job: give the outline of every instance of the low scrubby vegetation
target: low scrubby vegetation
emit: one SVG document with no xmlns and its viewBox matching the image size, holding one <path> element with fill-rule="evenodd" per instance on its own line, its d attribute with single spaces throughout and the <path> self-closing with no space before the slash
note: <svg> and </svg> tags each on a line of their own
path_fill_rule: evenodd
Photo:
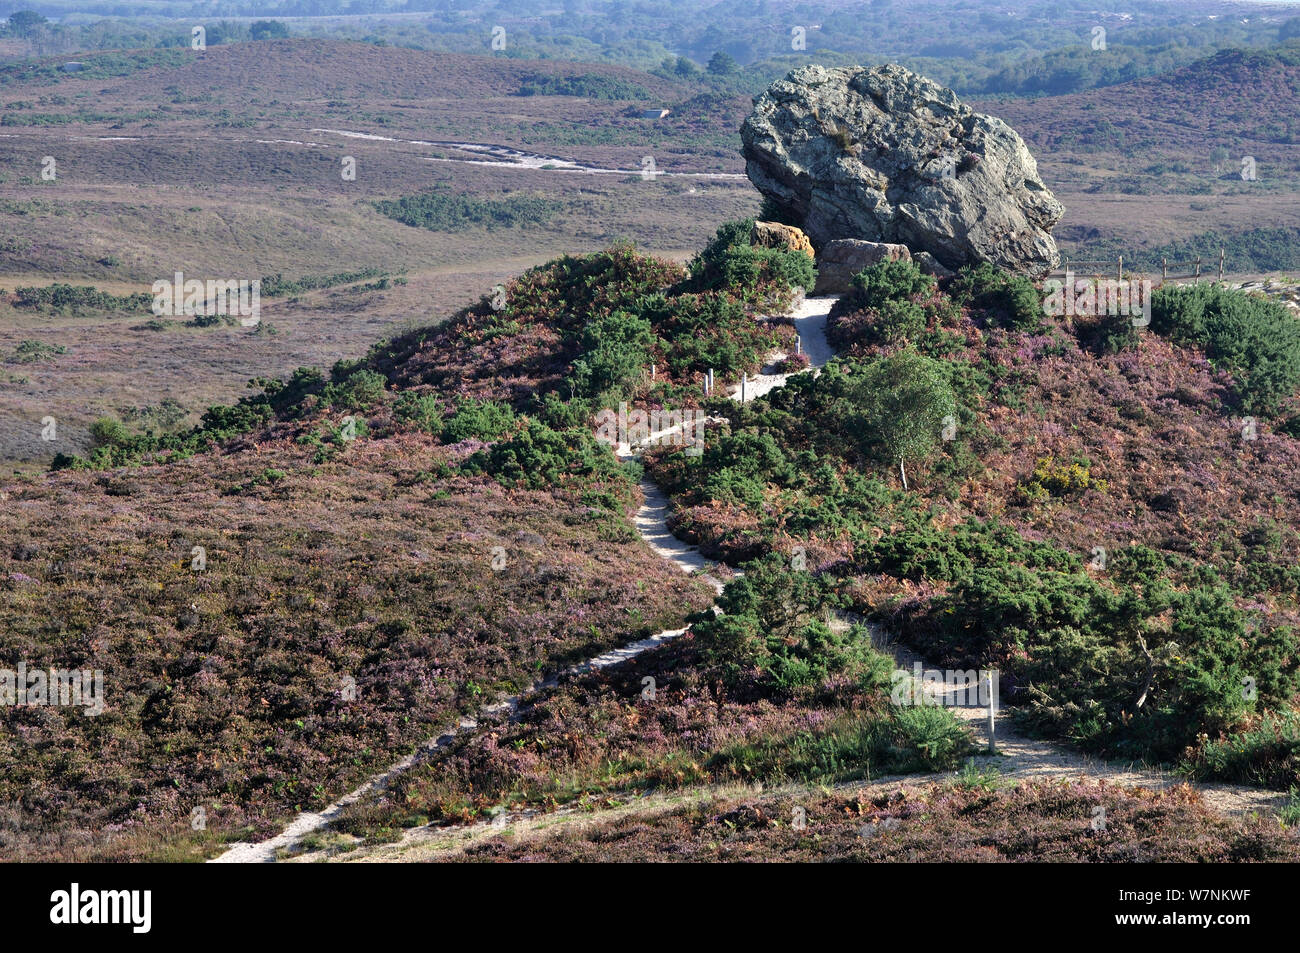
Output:
<svg viewBox="0 0 1300 953">
<path fill-rule="evenodd" d="M 990 862 L 1125 863 L 1225 863 L 1294 861 L 1300 854 L 1295 833 L 1258 818 L 1244 821 L 1222 819 L 1185 788 L 1156 794 L 1078 782 L 1042 783 L 991 790 L 980 784 L 935 785 L 925 789 L 713 799 L 554 829 L 488 839 L 438 858 L 458 862 L 643 862 L 646 857 L 675 862 L 782 862 L 957 863 Z M 1095 818 L 1105 817 L 1105 827 L 1096 830 Z"/>
<path fill-rule="evenodd" d="M 649 454 L 651 471 L 679 502 L 675 529 L 711 555 L 744 565 L 772 553 L 801 559 L 826 582 L 826 603 L 872 614 L 899 631 L 932 662 L 957 668 L 992 667 L 1001 671 L 1003 696 L 1028 728 L 1102 754 L 1185 765 L 1203 775 L 1296 784 L 1288 743 L 1249 745 L 1258 758 L 1226 756 L 1234 737 L 1271 712 L 1289 712 L 1300 686 L 1295 587 L 1288 573 L 1297 538 L 1284 509 L 1296 499 L 1286 473 L 1300 450 L 1288 435 L 1245 440 L 1231 419 L 1239 395 L 1252 395 L 1250 406 L 1276 409 L 1294 398 L 1300 358 L 1289 349 L 1298 322 L 1247 297 L 1212 288 L 1158 292 L 1151 331 L 1138 339 L 1145 363 L 1088 349 L 1098 321 L 1053 322 L 1033 285 L 986 267 L 964 271 L 942 292 L 910 262 L 885 262 L 864 272 L 832 314 L 831 337 L 845 353 L 816 379 L 798 378 L 752 407 L 727 409 L 729 421 L 696 459 L 673 453 Z M 1152 454 L 1173 439 L 1197 490 L 1144 466 L 1127 448 L 1142 445 Z M 1287 528 L 1232 533 L 1229 513 L 1250 512 L 1264 498 Z M 1124 391 L 1142 392 L 1176 366 L 1186 389 L 1175 399 L 1133 401 Z M 1210 474 L 1238 505 L 1221 510 L 1195 500 Z M 1165 339 L 1202 349 L 1224 372 L 1171 348 Z M 901 445 L 917 466 L 906 494 L 898 468 Z M 1206 545 L 1221 531 L 1250 542 Z M 1099 415 L 1097 393 L 1116 407 Z"/>
<path fill-rule="evenodd" d="M 1300 322 L 1280 304 L 1227 290 L 1220 285 L 1207 283 L 1188 287 L 1160 288 L 1152 297 L 1152 329 L 1178 343 L 1202 348 L 1207 358 L 1232 373 L 1245 411 L 1274 413 L 1282 402 L 1294 396 L 1300 386 Z"/>
<path fill-rule="evenodd" d="M 749 222 L 728 223 L 686 268 L 620 246 L 535 267 L 442 324 L 383 341 L 361 358 L 253 383 L 251 394 L 178 433 L 135 432 L 144 422 L 101 418 L 84 457 L 61 457 L 45 479 L 11 487 L 4 529 L 12 569 L 0 590 L 0 660 L 101 666 L 118 695 L 98 722 L 51 709 L 10 709 L 3 800 L 42 820 L 10 839 L 15 850 L 58 849 L 66 856 L 153 856 L 265 833 L 289 811 L 317 807 L 458 716 L 551 675 L 558 682 L 526 696 L 517 714 L 460 737 L 342 818 L 344 831 L 385 840 L 411 824 L 472 820 L 504 806 L 611 802 L 656 788 L 741 782 L 822 784 L 958 766 L 972 741 L 947 709 L 890 703 L 891 659 L 872 644 L 872 625 L 897 635 L 939 667 L 997 669 L 1003 701 L 1029 730 L 1098 754 L 1173 764 L 1194 777 L 1296 787 L 1295 701 L 1300 684 L 1297 498 L 1293 330 L 1278 313 L 1218 289 L 1161 292 L 1152 324 L 1120 348 L 1101 347 L 1106 320 L 1045 316 L 1031 283 L 980 267 L 939 283 L 908 262 L 872 266 L 831 314 L 838 359 L 747 405 L 703 393 L 708 371 L 722 389 L 794 343 L 787 308 L 816 275 L 806 254 L 751 246 Z M 656 446 L 641 461 L 676 504 L 671 527 L 707 555 L 744 569 L 709 612 L 707 591 L 641 546 L 631 521 L 640 473 L 596 439 L 594 416 L 620 406 L 703 410 L 710 416 L 702 453 Z M 689 623 L 688 634 L 623 666 L 573 676 L 566 669 L 607 648 Z M 1046 824 L 1051 799 L 1037 791 L 979 802 L 1001 825 L 1022 814 Z M 1202 850 L 1276 857 L 1287 845 L 1216 828 Z M 1174 840 L 1206 829 L 1202 814 L 1165 810 L 1160 823 Z M 83 499 L 91 535 L 72 539 L 67 499 Z M 193 806 L 211 805 L 209 834 L 184 827 Z M 1112 856 L 1085 836 L 1064 849 L 1071 856 Z M 1158 856 L 1201 855 L 1161 839 Z"/>
<path fill-rule="evenodd" d="M 415 195 L 375 202 L 374 206 L 380 213 L 406 225 L 437 231 L 457 232 L 474 226 L 490 229 L 544 225 L 562 209 L 562 203 L 536 196 L 510 195 L 500 199 L 481 199 L 466 195 L 433 190 Z"/>
<path fill-rule="evenodd" d="M 865 626 L 832 627 L 822 613 L 821 580 L 772 560 L 748 565 L 745 577 L 727 588 L 717 617 L 709 610 L 697 617 L 688 636 L 619 667 L 570 679 L 507 721 L 495 721 L 487 731 L 458 739 L 389 787 L 347 807 L 337 829 L 375 842 L 396 838 L 405 827 L 483 819 L 503 809 L 618 803 L 629 795 L 704 784 L 797 782 L 820 784 L 955 767 L 972 747 L 969 733 L 946 708 L 890 705 L 892 659 L 873 647 Z"/>
</svg>

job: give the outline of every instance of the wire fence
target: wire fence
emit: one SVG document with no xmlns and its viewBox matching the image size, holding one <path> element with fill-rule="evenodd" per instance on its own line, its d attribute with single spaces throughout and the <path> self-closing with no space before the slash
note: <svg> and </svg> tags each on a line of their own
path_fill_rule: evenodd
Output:
<svg viewBox="0 0 1300 953">
<path fill-rule="evenodd" d="M 1105 260 L 1073 259 L 1063 256 L 1060 267 L 1048 273 L 1049 277 L 1065 277 L 1068 273 L 1080 277 L 1103 278 L 1112 276 L 1117 280 L 1123 281 L 1126 275 L 1123 255 L 1115 259 Z M 1204 261 L 1200 255 L 1195 258 L 1182 261 L 1161 258 L 1161 282 L 1191 280 L 1195 283 L 1208 277 L 1207 268 L 1213 263 Z M 1223 282 L 1226 254 L 1226 247 L 1221 247 L 1217 263 L 1217 280 Z"/>
</svg>

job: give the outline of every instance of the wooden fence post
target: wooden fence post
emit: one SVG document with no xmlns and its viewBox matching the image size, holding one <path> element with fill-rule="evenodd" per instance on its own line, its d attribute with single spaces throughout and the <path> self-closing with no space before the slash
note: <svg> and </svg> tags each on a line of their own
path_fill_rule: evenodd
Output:
<svg viewBox="0 0 1300 953">
<path fill-rule="evenodd" d="M 1221 246 L 1219 265 L 1219 274 L 1218 278 L 1220 284 L 1224 279 L 1224 269 L 1226 253 L 1226 246 Z"/>
<path fill-rule="evenodd" d="M 1118 258 L 1118 268 L 1117 281 L 1123 281 L 1123 257 L 1121 254 Z"/>
<path fill-rule="evenodd" d="M 1162 258 L 1162 285 L 1167 279 L 1167 269 L 1168 265 L 1167 258 Z"/>
<path fill-rule="evenodd" d="M 995 706 L 994 697 L 992 689 L 992 671 L 985 673 L 985 683 L 987 687 L 988 706 L 987 713 L 987 726 L 989 738 L 989 745 L 988 749 L 989 753 L 996 753 L 995 728 Z"/>
<path fill-rule="evenodd" d="M 1195 265 L 1194 284 L 1198 285 L 1201 271 L 1201 257 L 1198 255 L 1195 261 Z"/>
</svg>

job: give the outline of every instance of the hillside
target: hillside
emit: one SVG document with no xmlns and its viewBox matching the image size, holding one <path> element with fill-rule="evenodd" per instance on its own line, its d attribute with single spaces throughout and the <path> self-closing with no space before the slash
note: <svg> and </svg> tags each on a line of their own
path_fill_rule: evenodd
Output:
<svg viewBox="0 0 1300 953">
<path fill-rule="evenodd" d="M 1294 106 L 1300 93 L 1300 47 L 1290 46 L 1268 51 L 1226 50 L 1165 74 L 1065 96 L 998 101 L 1002 116 L 1016 128 L 1025 127 L 1037 152 L 1141 150 L 1145 156 L 1184 154 L 1208 160 L 1208 151 L 1218 145 L 1254 148 L 1297 145 L 1300 123 Z M 1292 157 L 1291 150 L 1272 150 L 1268 154 Z"/>
<path fill-rule="evenodd" d="M 743 406 L 720 394 L 792 344 L 792 289 L 812 279 L 803 253 L 751 247 L 745 223 L 724 227 L 687 268 L 621 246 L 536 267 L 444 323 L 400 335 L 325 373 L 302 370 L 172 436 L 101 429 L 100 447 L 54 473 L 6 484 L 0 620 L 7 655 L 104 670 L 107 711 L 95 719 L 62 708 L 6 708 L 4 803 L 40 823 L 3 831 L 7 851 L 18 856 L 193 859 L 276 832 L 298 811 L 319 809 L 432 738 L 447 739 L 341 813 L 330 836 L 384 842 L 411 826 L 463 824 L 512 807 L 544 812 L 673 790 L 709 798 L 718 784 L 850 785 L 881 776 L 952 771 L 973 750 L 970 730 L 946 708 L 890 704 L 892 659 L 876 635 L 885 631 L 939 666 L 997 668 L 1016 723 L 1062 746 L 1172 766 L 1187 776 L 1286 790 L 1297 783 L 1297 534 L 1296 321 L 1239 294 L 1163 291 L 1150 331 L 1034 313 L 1016 280 L 979 270 L 939 287 L 911 267 L 880 266 L 832 311 L 828 335 L 840 357 Z M 745 574 L 718 567 L 723 615 L 708 614 L 709 588 L 659 557 L 638 536 L 641 470 L 592 438 L 592 414 L 620 403 L 707 413 L 702 454 L 674 445 L 645 448 L 644 469 L 675 500 L 674 531 Z M 951 440 L 931 434 L 908 460 L 908 490 L 880 434 L 893 396 L 924 385 L 956 423 Z M 1183 857 L 1201 831 L 1228 846 L 1244 834 L 1195 801 L 1158 806 L 1148 856 Z M 605 669 L 572 671 L 586 659 L 690 624 L 688 633 Z M 1047 825 L 1053 808 L 1027 788 L 993 810 Z M 1225 350 L 1218 314 L 1256 335 L 1253 351 Z M 1253 842 L 1261 860 L 1294 855 L 1290 830 Z M 1097 795 L 1081 789 L 1075 805 L 1082 826 Z M 705 399 L 699 380 L 712 367 L 720 393 Z M 1200 323 L 1186 321 L 1182 302 L 1198 303 Z M 496 703 L 514 692 L 512 717 Z"/>
</svg>

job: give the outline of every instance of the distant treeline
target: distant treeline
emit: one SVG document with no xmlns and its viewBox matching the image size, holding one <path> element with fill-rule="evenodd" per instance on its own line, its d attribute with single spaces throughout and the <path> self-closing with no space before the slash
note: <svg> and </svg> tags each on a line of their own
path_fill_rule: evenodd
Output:
<svg viewBox="0 0 1300 953">
<path fill-rule="evenodd" d="M 736 92 L 755 93 L 793 67 L 810 62 L 837 65 L 901 62 L 966 95 L 1036 95 L 1075 92 L 1166 72 L 1223 49 L 1269 47 L 1300 37 L 1300 15 L 1284 19 L 1233 16 L 1226 3 L 1130 0 L 1124 4 L 1041 0 L 1018 2 L 1014 15 L 959 0 L 868 0 L 850 5 L 831 0 L 811 0 L 778 12 L 769 4 L 730 3 L 705 7 L 689 0 L 624 5 L 608 10 L 589 4 L 556 5 L 545 0 L 517 0 L 506 7 L 495 0 L 462 0 L 451 10 L 440 0 L 100 0 L 31 0 L 30 9 L 66 19 L 59 23 L 25 21 L 12 33 L 25 39 L 35 55 L 130 47 L 189 45 L 189 25 L 106 20 L 80 24 L 74 15 L 167 17 L 205 26 L 208 45 L 282 36 L 287 25 L 275 20 L 248 25 L 221 17 L 310 17 L 366 14 L 366 20 L 293 21 L 292 35 L 358 40 L 383 45 L 487 55 L 513 60 L 540 59 L 613 63 L 653 72 L 663 77 Z M 597 98 L 642 98 L 614 81 L 556 80 L 541 78 L 531 94 L 581 95 Z M 384 13 L 422 13 L 421 18 L 379 19 Z"/>
<path fill-rule="evenodd" d="M 517 94 L 522 96 L 547 95 L 572 96 L 601 100 L 646 100 L 651 96 L 642 86 L 620 78 L 590 74 L 580 74 L 569 76 L 548 76 L 536 75 L 528 78 L 522 82 Z"/>
</svg>

